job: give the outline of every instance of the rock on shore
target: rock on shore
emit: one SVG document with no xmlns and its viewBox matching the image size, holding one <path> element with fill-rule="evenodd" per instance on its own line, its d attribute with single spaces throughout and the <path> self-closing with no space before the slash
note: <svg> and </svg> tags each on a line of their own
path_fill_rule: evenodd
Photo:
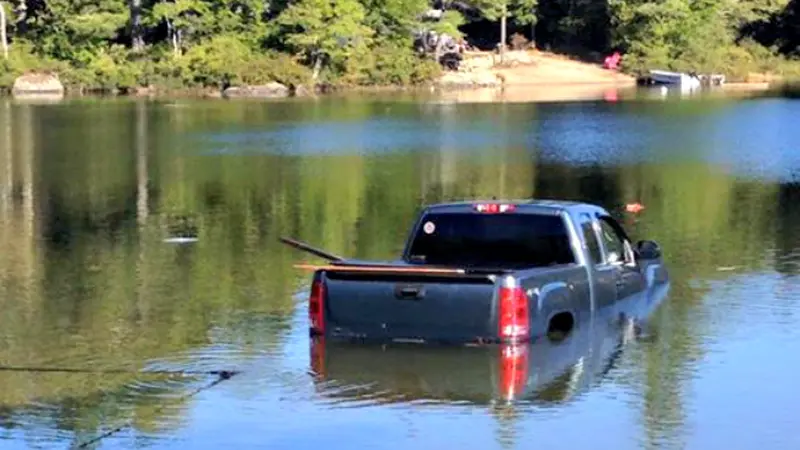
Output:
<svg viewBox="0 0 800 450">
<path fill-rule="evenodd" d="M 467 88 L 490 87 L 499 87 L 502 83 L 501 79 L 495 74 L 487 70 L 488 71 L 464 72 L 447 72 L 440 78 L 438 83 L 441 88 Z"/>
<path fill-rule="evenodd" d="M 16 96 L 41 95 L 53 95 L 62 96 L 65 90 L 63 85 L 56 74 L 44 73 L 31 73 L 20 76 L 16 79 L 12 88 L 12 94 Z"/>
<path fill-rule="evenodd" d="M 230 98 L 275 98 L 288 97 L 291 93 L 290 88 L 280 83 L 272 82 L 263 85 L 247 86 L 234 86 L 226 88 L 222 93 L 223 97 Z"/>
</svg>

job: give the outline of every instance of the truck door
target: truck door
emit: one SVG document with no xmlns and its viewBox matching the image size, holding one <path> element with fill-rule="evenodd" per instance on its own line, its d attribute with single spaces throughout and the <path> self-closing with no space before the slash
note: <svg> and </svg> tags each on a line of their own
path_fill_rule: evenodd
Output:
<svg viewBox="0 0 800 450">
<path fill-rule="evenodd" d="M 597 220 L 605 265 L 612 268 L 614 275 L 616 290 L 616 300 L 626 299 L 641 292 L 645 285 L 643 276 L 636 261 L 630 241 L 623 229 L 613 218 L 607 215 L 598 215 Z"/>
<path fill-rule="evenodd" d="M 599 226 L 597 220 L 587 213 L 581 213 L 578 218 L 578 223 L 583 235 L 584 249 L 589 258 L 587 262 L 593 278 L 592 286 L 595 308 L 599 310 L 615 303 L 617 299 L 617 270 L 612 266 L 605 263 L 598 237 L 600 234 Z"/>
</svg>

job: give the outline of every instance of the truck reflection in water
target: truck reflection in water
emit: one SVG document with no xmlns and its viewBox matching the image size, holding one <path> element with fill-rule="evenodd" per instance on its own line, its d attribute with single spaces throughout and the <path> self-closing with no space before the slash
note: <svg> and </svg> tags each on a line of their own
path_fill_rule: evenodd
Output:
<svg viewBox="0 0 800 450">
<path fill-rule="evenodd" d="M 310 342 L 311 371 L 318 391 L 324 397 L 335 401 L 389 403 L 422 401 L 484 405 L 518 402 L 545 405 L 567 401 L 575 394 L 597 384 L 614 368 L 628 343 L 654 331 L 646 322 L 667 295 L 669 285 L 663 285 L 627 299 L 598 312 L 589 319 L 579 324 L 563 339 L 542 338 L 529 345 L 496 345 L 480 347 L 437 347 L 403 344 L 384 345 L 326 341 L 321 338 L 312 338 Z"/>
</svg>

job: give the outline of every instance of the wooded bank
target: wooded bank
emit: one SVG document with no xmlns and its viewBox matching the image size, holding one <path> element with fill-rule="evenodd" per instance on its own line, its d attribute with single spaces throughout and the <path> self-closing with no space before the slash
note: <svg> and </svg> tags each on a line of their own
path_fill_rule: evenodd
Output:
<svg viewBox="0 0 800 450">
<path fill-rule="evenodd" d="M 791 77 L 800 73 L 795 58 L 800 55 L 800 0 L 473 0 L 457 1 L 401 0 L 100 0 L 0 0 L 2 58 L 0 62 L 0 87 L 9 88 L 18 75 L 31 71 L 56 73 L 67 87 L 122 91 L 144 86 L 167 88 L 198 88 L 264 84 L 275 81 L 289 86 L 415 85 L 439 78 L 442 68 L 434 59 L 415 50 L 414 39 L 429 30 L 446 33 L 479 48 L 492 49 L 502 37 L 533 40 L 537 48 L 556 50 L 596 60 L 614 50 L 623 52 L 622 70 L 633 73 L 651 68 L 723 73 L 734 79 L 748 73 L 771 73 Z"/>
</svg>

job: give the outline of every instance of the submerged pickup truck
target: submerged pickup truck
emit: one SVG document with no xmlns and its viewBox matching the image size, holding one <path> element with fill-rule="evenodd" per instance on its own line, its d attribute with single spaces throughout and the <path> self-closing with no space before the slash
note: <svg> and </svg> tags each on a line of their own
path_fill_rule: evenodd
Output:
<svg viewBox="0 0 800 450">
<path fill-rule="evenodd" d="M 348 340 L 435 343 L 481 344 L 526 342 L 553 332 L 568 333 L 576 323 L 625 299 L 667 282 L 668 274 L 662 263 L 659 246 L 654 241 L 640 241 L 634 245 L 621 225 L 602 207 L 584 203 L 542 200 L 504 201 L 441 203 L 425 207 L 414 224 L 400 260 L 392 262 L 376 262 L 345 259 L 291 239 L 282 238 L 285 243 L 329 260 L 328 264 L 320 266 L 301 264 L 295 267 L 313 271 L 308 308 L 311 334 Z"/>
</svg>

